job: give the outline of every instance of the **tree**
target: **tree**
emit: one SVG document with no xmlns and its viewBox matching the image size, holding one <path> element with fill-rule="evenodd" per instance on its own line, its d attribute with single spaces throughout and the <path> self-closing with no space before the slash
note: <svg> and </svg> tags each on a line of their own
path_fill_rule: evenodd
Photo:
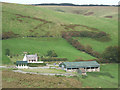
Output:
<svg viewBox="0 0 120 90">
<path fill-rule="evenodd" d="M 102 55 L 103 59 L 109 60 L 111 62 L 117 62 L 118 64 L 118 46 L 110 46 L 108 47 L 107 47 L 105 51 L 104 51 Z"/>
<path fill-rule="evenodd" d="M 5 50 L 5 55 L 11 56 L 10 55 L 10 50 L 8 49 Z"/>
<path fill-rule="evenodd" d="M 55 57 L 59 56 L 55 53 L 55 51 L 54 50 L 50 50 L 48 51 L 46 56 Z"/>
</svg>

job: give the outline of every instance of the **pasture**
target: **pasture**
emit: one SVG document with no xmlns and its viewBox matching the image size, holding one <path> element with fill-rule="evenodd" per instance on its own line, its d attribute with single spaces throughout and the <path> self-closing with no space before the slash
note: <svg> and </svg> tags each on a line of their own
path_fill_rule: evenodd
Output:
<svg viewBox="0 0 120 90">
<path fill-rule="evenodd" d="M 118 42 L 114 43 L 113 41 L 104 42 L 98 41 L 94 39 L 89 38 L 77 37 L 72 37 L 76 39 L 81 43 L 86 46 L 88 45 L 92 47 L 92 49 L 100 53 L 101 53 L 109 46 L 113 46 L 117 45 Z M 90 42 L 89 43 L 89 41 L 90 41 Z"/>
<path fill-rule="evenodd" d="M 118 64 L 101 64 L 101 68 L 100 72 L 89 72 L 87 73 L 87 77 L 83 77 L 83 78 L 80 76 L 79 75 L 77 79 L 82 83 L 82 87 L 98 88 L 118 88 Z"/>
<path fill-rule="evenodd" d="M 63 39 L 61 37 L 61 31 L 79 31 L 83 30 L 96 31 L 103 31 L 110 35 L 111 41 L 107 42 L 101 42 L 88 38 L 81 38 L 77 37 L 80 42 L 85 45 L 90 45 L 95 50 L 101 53 L 103 52 L 106 47 L 113 45 L 118 45 L 118 23 L 116 19 L 114 19 L 118 17 L 116 16 L 117 12 L 117 7 L 66 7 L 49 7 L 25 5 L 15 4 L 6 3 L 2 3 L 3 9 L 2 7 L 2 12 L 3 16 L 2 21 L 3 32 L 13 31 L 15 34 L 19 34 L 20 38 L 13 39 L 3 40 L 3 63 L 7 63 L 6 64 L 10 62 L 10 58 L 4 55 L 6 47 L 10 49 L 12 54 L 19 54 L 23 54 L 24 51 L 27 51 L 31 53 L 37 53 L 43 55 L 50 49 L 55 50 L 59 57 L 65 57 L 69 59 L 71 61 L 75 59 L 81 59 L 85 60 L 89 59 L 93 59 L 95 58 L 85 53 L 78 51 Z M 41 37 L 41 39 L 40 40 L 33 38 L 21 38 L 27 36 L 32 36 Z M 20 58 L 15 59 L 11 59 L 12 61 L 21 60 L 23 56 L 21 55 Z M 46 41 L 43 37 L 50 37 L 54 37 L 49 39 L 51 40 Z M 94 14 L 90 15 L 83 15 L 93 11 L 94 11 Z M 112 14 L 113 18 L 106 18 L 103 16 L 111 16 Z M 76 11 L 81 13 L 77 14 L 75 13 Z M 66 12 L 58 12 L 62 10 Z M 66 29 L 65 26 L 70 28 Z M 80 26 L 75 26 L 76 24 Z M 58 39 L 56 41 L 55 37 L 56 38 Z"/>
<path fill-rule="evenodd" d="M 95 59 L 95 58 L 89 55 L 78 50 L 77 50 L 65 40 L 62 38 L 55 38 L 51 37 L 47 38 L 49 37 L 39 38 L 29 38 L 23 37 L 25 38 L 15 38 L 11 39 L 3 40 L 3 48 L 2 46 L 3 50 L 3 57 L 4 57 L 3 63 L 3 65 L 5 61 L 6 63 L 6 59 L 4 59 L 5 58 L 7 58 L 7 56 L 5 56 L 5 49 L 8 49 L 6 48 L 10 49 L 10 52 L 12 56 L 13 54 L 13 58 L 8 58 L 11 59 L 12 62 L 14 62 L 18 60 L 22 60 L 24 56 L 24 53 L 22 52 L 30 52 L 28 53 L 33 54 L 37 53 L 40 56 L 44 56 L 46 55 L 48 50 L 55 50 L 56 54 L 57 52 L 58 57 L 62 58 L 66 58 L 70 61 L 81 58 L 81 59 L 86 60 L 91 59 Z M 14 55 L 15 55 L 17 54 L 20 56 L 18 57 L 16 56 L 15 58 Z"/>
<path fill-rule="evenodd" d="M 38 7 L 42 7 L 47 8 L 53 10 L 57 12 L 66 13 L 79 14 L 77 15 L 91 16 L 104 18 L 108 18 L 117 20 L 118 18 L 117 13 L 118 15 L 118 8 L 117 7 L 107 6 L 108 7 L 104 6 L 100 7 L 102 6 L 76 6 L 78 7 L 70 6 L 36 6 Z"/>
</svg>

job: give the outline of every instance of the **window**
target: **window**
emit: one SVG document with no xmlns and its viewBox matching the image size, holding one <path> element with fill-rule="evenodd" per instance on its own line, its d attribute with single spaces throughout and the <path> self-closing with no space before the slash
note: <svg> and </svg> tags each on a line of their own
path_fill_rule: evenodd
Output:
<svg viewBox="0 0 120 90">
<path fill-rule="evenodd" d="M 94 69 L 94 67 L 91 67 L 91 69 Z"/>
<path fill-rule="evenodd" d="M 90 67 L 85 68 L 88 69 L 90 69 Z"/>
</svg>

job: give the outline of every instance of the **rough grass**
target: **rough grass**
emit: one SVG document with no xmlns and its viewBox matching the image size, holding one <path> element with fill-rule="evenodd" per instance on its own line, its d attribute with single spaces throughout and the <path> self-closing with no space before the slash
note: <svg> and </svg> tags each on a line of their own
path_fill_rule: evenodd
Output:
<svg viewBox="0 0 120 90">
<path fill-rule="evenodd" d="M 48 50 L 55 50 L 56 54 L 57 52 L 58 57 L 63 58 L 68 58 L 69 61 L 71 61 L 75 59 L 82 58 L 84 60 L 91 59 L 95 59 L 95 58 L 89 55 L 78 50 L 77 50 L 73 47 L 65 40 L 61 38 L 48 38 L 44 37 L 46 38 L 17 38 L 5 40 L 3 40 L 3 57 L 5 57 L 5 49 L 8 48 L 9 48 L 11 53 L 13 56 L 13 58 L 9 58 L 14 62 L 18 60 L 22 60 L 23 56 L 24 58 L 23 52 L 30 52 L 32 54 L 38 53 L 39 56 L 46 55 Z M 21 56 L 14 58 L 14 54 L 15 55 L 18 54 Z M 4 60 L 6 59 L 2 58 L 4 59 L 3 62 L 4 64 Z"/>
<path fill-rule="evenodd" d="M 118 11 L 118 7 L 106 6 L 108 7 L 104 6 L 87 6 L 89 7 L 85 6 L 81 6 L 77 7 L 71 6 L 39 6 L 37 7 L 42 7 L 50 9 L 58 12 L 65 13 L 80 14 L 78 15 L 92 16 L 105 18 L 107 16 L 112 16 L 111 20 L 112 19 L 116 19 L 117 21 L 118 15 L 117 17 Z"/>
<path fill-rule="evenodd" d="M 64 77 L 48 76 L 28 74 L 24 74 L 13 72 L 10 70 L 4 70 L 2 73 L 2 79 L 3 77 L 2 82 L 2 88 L 62 88 L 60 87 L 65 88 L 81 88 L 81 84 L 80 81 L 70 78 Z"/>
<path fill-rule="evenodd" d="M 101 68 L 100 72 L 91 72 L 87 73 L 87 77 L 86 78 L 82 78 L 81 75 L 78 79 L 82 82 L 82 87 L 88 87 L 86 86 L 93 88 L 118 88 L 118 64 L 104 64 L 100 66 L 102 67 Z"/>
</svg>

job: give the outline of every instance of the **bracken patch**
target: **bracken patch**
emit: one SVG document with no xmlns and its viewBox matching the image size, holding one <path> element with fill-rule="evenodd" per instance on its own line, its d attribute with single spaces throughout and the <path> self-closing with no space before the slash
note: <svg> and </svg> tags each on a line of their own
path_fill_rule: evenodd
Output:
<svg viewBox="0 0 120 90">
<path fill-rule="evenodd" d="M 60 87 L 65 88 L 81 88 L 81 82 L 75 79 L 71 78 L 64 77 L 48 76 L 40 75 L 30 74 L 32 75 L 28 74 L 24 74 L 10 71 L 11 70 L 7 71 L 9 70 L 5 70 L 2 72 L 2 76 L 4 77 L 1 77 L 5 79 L 2 80 L 2 87 L 5 88 L 24 88 L 22 87 L 26 88 L 30 88 L 28 87 L 34 88 L 38 88 L 36 87 L 43 88 L 52 88 L 50 87 L 55 88 L 62 88 Z M 10 79 L 11 77 L 11 81 L 9 82 L 8 83 L 8 79 Z"/>
</svg>

